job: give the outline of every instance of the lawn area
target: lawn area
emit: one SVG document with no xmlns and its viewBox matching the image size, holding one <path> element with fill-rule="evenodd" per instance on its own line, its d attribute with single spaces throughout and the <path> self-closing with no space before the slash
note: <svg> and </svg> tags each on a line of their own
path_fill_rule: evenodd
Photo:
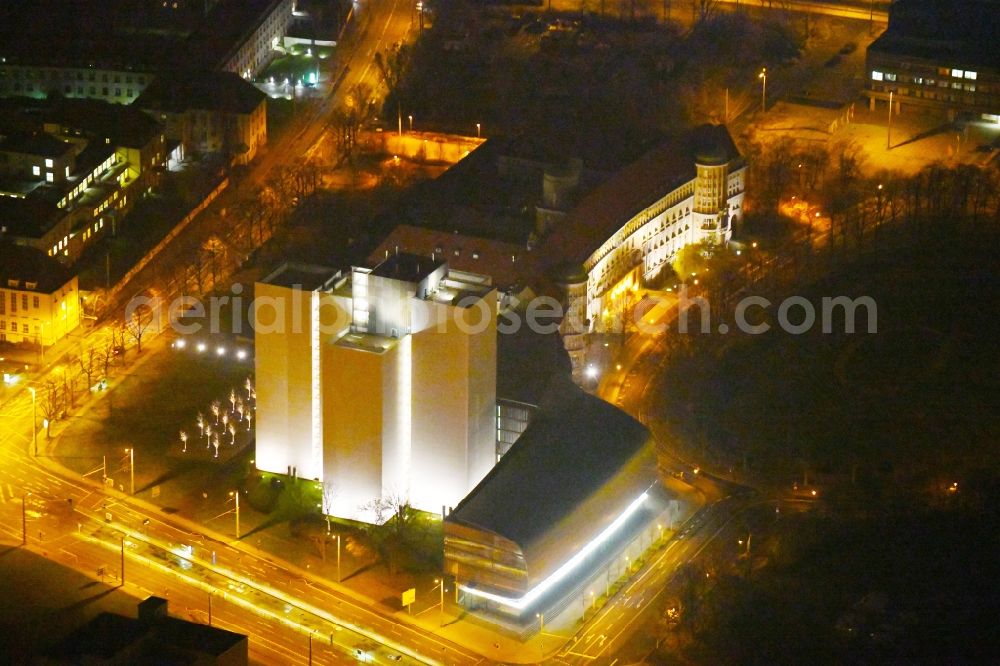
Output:
<svg viewBox="0 0 1000 666">
<path fill-rule="evenodd" d="M 144 358 L 113 377 L 110 392 L 90 409 L 73 418 L 59 439 L 58 454 L 64 464 L 80 472 L 89 471 L 101 463 L 101 455 L 108 455 L 108 474 L 113 477 L 126 447 L 135 447 L 137 490 L 179 468 L 189 468 L 194 463 L 182 463 L 167 456 L 172 446 L 177 447 L 179 430 L 186 430 L 194 441 L 197 437 L 196 415 L 198 411 L 210 416 L 209 406 L 215 399 L 228 406 L 230 388 L 241 390 L 246 378 L 253 373 L 252 362 L 179 351 L 160 345 L 143 351 Z M 201 464 L 208 469 L 219 467 L 213 464 Z"/>
</svg>

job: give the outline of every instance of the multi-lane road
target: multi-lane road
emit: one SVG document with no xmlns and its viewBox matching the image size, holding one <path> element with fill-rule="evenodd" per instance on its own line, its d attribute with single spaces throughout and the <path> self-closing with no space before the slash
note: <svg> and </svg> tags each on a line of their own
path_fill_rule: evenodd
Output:
<svg viewBox="0 0 1000 666">
<path fill-rule="evenodd" d="M 89 575 L 120 583 L 124 563 L 126 589 L 140 596 L 153 593 L 170 597 L 173 610 L 207 622 L 211 598 L 212 623 L 249 635 L 251 652 L 256 660 L 268 663 L 337 663 L 349 659 L 377 663 L 477 664 L 481 656 L 399 620 L 340 589 L 283 563 L 273 561 L 241 542 L 233 542 L 104 487 L 92 479 L 78 479 L 47 459 L 37 460 L 32 457 L 32 425 L 36 414 L 26 385 L 0 406 L 0 532 L 5 540 L 19 544 L 23 538 L 28 548 Z M 368 12 L 362 33 L 355 36 L 351 50 L 337 54 L 335 75 L 339 82 L 326 97 L 306 108 L 304 121 L 275 144 L 218 206 L 232 203 L 252 190 L 245 183 L 261 183 L 277 165 L 294 163 L 310 155 L 325 138 L 327 117 L 355 84 L 364 82 L 376 90 L 379 78 L 372 61 L 375 53 L 405 39 L 411 26 L 411 7 L 403 0 L 373 0 L 360 10 Z M 201 241 L 212 213 L 208 213 L 204 225 L 195 222 L 121 292 L 132 295 L 157 286 L 157 264 Z M 63 359 L 49 358 L 50 363 L 29 380 L 39 387 L 61 372 L 76 372 L 69 352 Z M 78 340 L 81 350 L 109 336 L 108 328 L 98 328 Z"/>
</svg>

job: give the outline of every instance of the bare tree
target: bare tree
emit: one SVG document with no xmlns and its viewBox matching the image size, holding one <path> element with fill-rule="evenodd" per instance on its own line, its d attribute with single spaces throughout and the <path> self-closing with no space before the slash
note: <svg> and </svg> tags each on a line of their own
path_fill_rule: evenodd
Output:
<svg viewBox="0 0 1000 666">
<path fill-rule="evenodd" d="M 78 357 L 78 362 L 81 370 L 85 375 L 87 379 L 87 388 L 93 386 L 93 376 L 99 368 L 100 358 L 100 354 L 96 347 L 90 346 L 87 350 Z"/>
<path fill-rule="evenodd" d="M 51 380 L 46 382 L 44 396 L 40 402 L 40 408 L 45 419 L 46 437 L 51 437 L 51 426 L 54 421 L 61 417 L 65 409 L 65 402 L 63 394 L 58 385 Z"/>
<path fill-rule="evenodd" d="M 409 48 L 402 44 L 386 50 L 384 54 L 377 51 L 374 56 L 374 61 L 382 82 L 385 86 L 389 95 L 395 94 L 402 80 L 409 61 Z"/>
<path fill-rule="evenodd" d="M 153 320 L 152 312 L 148 305 L 139 305 L 132 313 L 125 322 L 125 331 L 136 343 L 136 352 L 141 354 L 142 348 L 141 349 L 142 340 Z"/>
<path fill-rule="evenodd" d="M 374 519 L 368 533 L 376 549 L 387 563 L 391 574 L 395 574 L 398 570 L 403 553 L 416 542 L 416 530 L 419 526 L 418 513 L 410 504 L 408 500 L 399 495 L 389 494 L 373 500 L 362 507 L 363 510 L 371 512 Z"/>
<path fill-rule="evenodd" d="M 337 495 L 336 486 L 330 481 L 324 481 L 322 484 L 322 506 L 323 512 L 326 522 L 327 533 L 331 532 L 331 516 L 333 503 Z"/>
<path fill-rule="evenodd" d="M 713 17 L 718 10 L 718 0 L 692 0 L 693 19 L 695 23 L 702 23 Z"/>
</svg>

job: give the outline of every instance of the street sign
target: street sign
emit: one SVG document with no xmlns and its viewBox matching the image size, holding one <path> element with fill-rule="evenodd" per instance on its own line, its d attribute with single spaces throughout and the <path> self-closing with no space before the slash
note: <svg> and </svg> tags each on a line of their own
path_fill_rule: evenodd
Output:
<svg viewBox="0 0 1000 666">
<path fill-rule="evenodd" d="M 401 599 L 401 605 L 405 606 L 409 609 L 410 605 L 415 602 L 415 588 L 411 588 L 402 592 Z"/>
</svg>

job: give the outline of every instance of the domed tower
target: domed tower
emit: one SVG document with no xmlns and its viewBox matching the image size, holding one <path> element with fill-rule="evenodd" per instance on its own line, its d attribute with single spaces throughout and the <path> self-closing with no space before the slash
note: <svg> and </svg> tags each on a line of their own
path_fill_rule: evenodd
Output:
<svg viewBox="0 0 1000 666">
<path fill-rule="evenodd" d="M 693 220 L 698 230 L 698 240 L 706 240 L 713 243 L 727 243 L 731 235 L 727 197 L 730 156 L 718 140 L 709 140 L 696 147 L 695 157 L 696 175 L 694 193 Z"/>
</svg>

